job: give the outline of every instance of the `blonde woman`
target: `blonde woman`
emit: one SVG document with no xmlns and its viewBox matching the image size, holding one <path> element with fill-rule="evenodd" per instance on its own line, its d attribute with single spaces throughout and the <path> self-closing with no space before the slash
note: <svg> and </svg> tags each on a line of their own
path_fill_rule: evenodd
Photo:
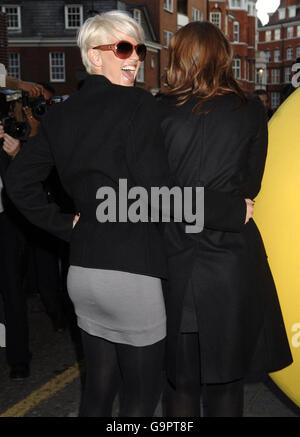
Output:
<svg viewBox="0 0 300 437">
<path fill-rule="evenodd" d="M 166 321 L 161 279 L 167 277 L 161 236 L 155 223 L 110 222 L 98 223 L 96 216 L 97 205 L 96 194 L 98 189 L 104 186 L 114 189 L 118 198 L 118 179 L 127 179 L 128 187 L 137 185 L 147 188 L 169 184 L 168 166 L 161 138 L 155 100 L 147 91 L 133 87 L 138 70 L 146 55 L 142 28 L 125 13 L 113 11 L 87 19 L 77 36 L 83 63 L 89 75 L 80 90 L 61 105 L 57 105 L 42 122 L 38 135 L 32 139 L 12 164 L 7 181 L 11 197 L 29 220 L 71 243 L 70 267 L 68 277 L 68 290 L 74 305 L 82 335 L 87 374 L 80 416 L 111 416 L 114 397 L 120 389 L 120 416 L 152 416 L 156 405 L 162 367 Z M 80 218 L 60 213 L 57 207 L 46 202 L 39 182 L 47 176 L 53 165 L 57 168 L 61 180 L 80 213 Z"/>
</svg>

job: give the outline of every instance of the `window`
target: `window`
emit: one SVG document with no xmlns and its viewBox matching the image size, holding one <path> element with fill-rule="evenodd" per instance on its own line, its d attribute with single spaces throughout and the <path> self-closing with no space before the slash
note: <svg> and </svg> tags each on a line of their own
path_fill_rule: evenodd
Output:
<svg viewBox="0 0 300 437">
<path fill-rule="evenodd" d="M 154 69 L 156 65 L 155 58 L 156 57 L 152 56 L 151 57 L 150 65 L 152 69 Z"/>
<path fill-rule="evenodd" d="M 280 51 L 281 50 L 278 49 L 274 50 L 274 62 L 280 62 Z"/>
<path fill-rule="evenodd" d="M 141 25 L 142 19 L 141 14 L 141 10 L 137 9 L 134 9 L 133 12 L 133 17 L 138 24 Z"/>
<path fill-rule="evenodd" d="M 296 6 L 289 6 L 289 17 L 291 18 L 296 16 Z"/>
<path fill-rule="evenodd" d="M 300 25 L 298 25 L 297 28 L 297 37 L 300 37 Z"/>
<path fill-rule="evenodd" d="M 288 39 L 293 38 L 293 27 L 288 27 L 287 30 L 287 37 Z"/>
<path fill-rule="evenodd" d="M 291 69 L 290 67 L 286 67 L 285 70 L 285 83 L 289 83 L 290 81 Z"/>
<path fill-rule="evenodd" d="M 288 60 L 292 60 L 293 58 L 293 48 L 289 47 L 288 49 L 287 47 L 286 54 L 286 59 Z"/>
<path fill-rule="evenodd" d="M 280 82 L 280 69 L 272 69 L 271 72 L 271 83 L 274 84 L 279 84 Z"/>
<path fill-rule="evenodd" d="M 278 18 L 279 16 L 279 20 L 281 20 L 285 19 L 286 15 L 286 10 L 287 9 L 283 8 L 278 10 L 279 13 Z"/>
<path fill-rule="evenodd" d="M 232 0 L 232 6 L 233 8 L 237 7 L 241 7 L 241 0 Z"/>
<path fill-rule="evenodd" d="M 298 46 L 296 50 L 296 57 L 299 58 L 300 56 L 300 46 Z"/>
<path fill-rule="evenodd" d="M 239 22 L 235 21 L 233 24 L 233 36 L 234 42 L 239 42 L 240 38 L 240 26 Z"/>
<path fill-rule="evenodd" d="M 274 35 L 274 39 L 276 40 L 280 40 L 281 38 L 281 29 L 279 28 L 280 29 L 275 29 Z"/>
<path fill-rule="evenodd" d="M 50 81 L 53 82 L 64 82 L 65 80 L 65 53 L 63 52 L 50 52 L 49 57 L 50 55 Z"/>
<path fill-rule="evenodd" d="M 234 76 L 236 79 L 240 79 L 241 77 L 241 60 L 239 59 L 233 59 L 232 67 Z"/>
<path fill-rule="evenodd" d="M 77 29 L 82 25 L 83 21 L 83 10 L 82 5 L 78 5 L 74 4 L 72 5 L 66 5 L 65 8 L 65 25 L 66 29 Z"/>
<path fill-rule="evenodd" d="M 221 13 L 219 12 L 215 13 L 210 13 L 210 22 L 212 23 L 221 29 Z"/>
<path fill-rule="evenodd" d="M 136 79 L 137 82 L 141 83 L 145 82 L 145 72 L 144 63 L 143 61 L 140 65 L 140 67 L 137 74 Z"/>
<path fill-rule="evenodd" d="M 271 52 L 269 51 L 265 51 L 266 58 L 266 62 L 269 63 L 271 59 Z"/>
<path fill-rule="evenodd" d="M 280 103 L 280 93 L 278 92 L 272 92 L 271 95 L 271 103 L 272 109 L 277 109 L 279 107 Z"/>
<path fill-rule="evenodd" d="M 168 48 L 169 47 L 170 39 L 172 38 L 173 34 L 172 32 L 168 31 L 165 30 L 164 33 L 164 48 Z"/>
<path fill-rule="evenodd" d="M 174 7 L 173 0 L 164 0 L 164 8 L 166 11 L 171 12 L 173 13 L 174 9 Z"/>
<path fill-rule="evenodd" d="M 21 74 L 20 73 L 20 54 L 16 52 L 11 52 L 9 53 L 8 54 L 8 75 L 15 78 L 20 78 Z"/>
<path fill-rule="evenodd" d="M 203 21 L 203 12 L 196 8 L 192 8 L 192 21 Z"/>
<path fill-rule="evenodd" d="M 271 41 L 272 32 L 269 30 L 265 32 L 265 41 Z"/>
<path fill-rule="evenodd" d="M 0 7 L 0 11 L 1 10 L 6 13 L 7 25 L 7 29 L 10 30 L 21 30 L 21 15 L 20 6 L 16 5 L 10 5 L 8 6 L 4 6 Z"/>
</svg>

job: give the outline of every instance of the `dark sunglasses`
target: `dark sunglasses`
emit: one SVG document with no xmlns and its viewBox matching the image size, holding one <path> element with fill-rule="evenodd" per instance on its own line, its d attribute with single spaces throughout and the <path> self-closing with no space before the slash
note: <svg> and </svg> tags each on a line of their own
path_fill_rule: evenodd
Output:
<svg viewBox="0 0 300 437">
<path fill-rule="evenodd" d="M 93 48 L 95 49 L 99 49 L 104 51 L 108 51 L 111 50 L 114 52 L 115 56 L 121 59 L 125 59 L 129 58 L 132 54 L 135 49 L 140 61 L 143 62 L 146 56 L 147 50 L 146 46 L 144 44 L 140 44 L 134 45 L 129 42 L 125 41 L 119 41 L 119 42 L 112 44 L 104 45 L 100 45 Z"/>
</svg>

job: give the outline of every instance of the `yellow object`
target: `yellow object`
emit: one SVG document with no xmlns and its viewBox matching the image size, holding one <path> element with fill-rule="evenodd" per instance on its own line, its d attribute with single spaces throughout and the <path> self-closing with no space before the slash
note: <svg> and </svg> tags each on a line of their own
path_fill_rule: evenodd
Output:
<svg viewBox="0 0 300 437">
<path fill-rule="evenodd" d="M 294 362 L 285 369 L 269 374 L 276 384 L 296 405 L 300 407 L 300 88 L 293 92 L 274 114 L 269 123 L 269 144 L 265 172 L 263 178 L 261 190 L 256 200 L 254 218 L 263 238 L 270 266 L 276 286 Z"/>
</svg>

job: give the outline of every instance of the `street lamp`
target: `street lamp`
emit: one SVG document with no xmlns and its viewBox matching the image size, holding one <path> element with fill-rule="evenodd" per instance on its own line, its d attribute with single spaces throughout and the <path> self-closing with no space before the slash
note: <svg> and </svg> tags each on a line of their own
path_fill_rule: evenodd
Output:
<svg viewBox="0 0 300 437">
<path fill-rule="evenodd" d="M 258 71 L 259 78 L 259 82 L 261 86 L 261 90 L 263 87 L 263 80 L 264 70 L 263 68 L 259 68 Z"/>
</svg>

